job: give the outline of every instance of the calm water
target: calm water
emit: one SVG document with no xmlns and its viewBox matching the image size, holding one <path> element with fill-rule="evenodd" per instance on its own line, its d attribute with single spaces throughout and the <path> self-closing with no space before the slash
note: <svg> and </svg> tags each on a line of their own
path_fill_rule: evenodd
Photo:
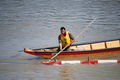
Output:
<svg viewBox="0 0 120 80">
<path fill-rule="evenodd" d="M 63 65 L 59 66 L 57 65 L 49 66 L 38 64 L 33 64 L 31 63 L 35 61 L 39 62 L 39 58 L 34 56 L 29 55 L 19 51 L 26 47 L 31 48 L 37 48 L 46 47 L 57 46 L 58 44 L 57 37 L 59 34 L 59 29 L 61 26 L 65 26 L 69 32 L 70 32 L 75 36 L 77 36 L 92 19 L 97 18 L 96 22 L 91 25 L 89 29 L 78 38 L 76 43 L 79 43 L 95 41 L 107 40 L 116 39 L 120 39 L 120 0 L 33 0 L 1 0 L 0 3 L 0 61 L 14 61 L 22 63 L 20 64 L 16 64 L 0 63 L 0 80 L 55 80 L 108 80 L 120 80 L 120 68 L 119 70 L 120 65 L 118 64 L 109 64 L 87 65 Z M 23 64 L 23 62 L 27 62 L 31 64 Z"/>
</svg>

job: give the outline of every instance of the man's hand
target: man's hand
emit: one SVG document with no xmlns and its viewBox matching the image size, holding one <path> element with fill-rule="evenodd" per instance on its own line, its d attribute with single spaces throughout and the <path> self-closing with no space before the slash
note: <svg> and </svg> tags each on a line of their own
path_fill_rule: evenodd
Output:
<svg viewBox="0 0 120 80">
<path fill-rule="evenodd" d="M 75 40 L 71 40 L 71 43 L 67 44 L 67 46 L 70 46 L 74 41 L 75 43 Z"/>
<path fill-rule="evenodd" d="M 60 50 L 62 50 L 62 44 L 61 43 L 59 44 Z"/>
<path fill-rule="evenodd" d="M 75 40 L 71 40 L 71 45 L 74 41 L 75 43 Z"/>
</svg>

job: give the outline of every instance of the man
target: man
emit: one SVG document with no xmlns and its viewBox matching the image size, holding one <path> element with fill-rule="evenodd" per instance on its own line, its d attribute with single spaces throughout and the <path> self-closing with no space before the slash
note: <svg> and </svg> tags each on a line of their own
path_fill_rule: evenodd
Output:
<svg viewBox="0 0 120 80">
<path fill-rule="evenodd" d="M 64 47 L 66 47 L 64 50 L 64 51 L 69 50 L 71 43 L 75 41 L 73 36 L 72 35 L 72 34 L 67 31 L 66 31 L 65 27 L 61 27 L 60 30 L 61 33 L 58 37 L 59 44 L 59 48 L 58 51 L 62 50 Z M 69 45 L 67 48 L 66 46 L 68 45 Z"/>
</svg>

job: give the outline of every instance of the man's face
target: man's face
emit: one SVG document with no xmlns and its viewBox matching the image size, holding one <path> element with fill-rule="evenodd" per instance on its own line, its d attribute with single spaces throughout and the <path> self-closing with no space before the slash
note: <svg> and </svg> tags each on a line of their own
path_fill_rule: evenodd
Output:
<svg viewBox="0 0 120 80">
<path fill-rule="evenodd" d="M 66 30 L 62 29 L 61 32 L 61 34 L 66 34 Z"/>
</svg>

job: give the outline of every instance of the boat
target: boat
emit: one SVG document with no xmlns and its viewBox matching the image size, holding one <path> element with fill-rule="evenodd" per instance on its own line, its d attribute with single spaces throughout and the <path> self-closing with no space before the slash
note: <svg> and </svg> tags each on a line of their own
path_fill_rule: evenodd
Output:
<svg viewBox="0 0 120 80">
<path fill-rule="evenodd" d="M 116 53 L 120 55 L 120 39 L 115 39 L 113 40 L 108 40 L 102 41 L 92 42 L 86 43 L 76 44 L 72 44 L 69 51 L 64 51 L 59 54 L 56 58 L 59 59 L 67 58 L 71 58 L 75 57 L 73 58 L 78 58 L 82 56 L 87 56 L 85 57 L 90 56 L 103 55 L 101 56 L 106 55 L 110 55 L 114 53 Z M 42 48 L 36 49 L 24 48 L 24 52 L 32 55 L 39 56 L 44 58 L 48 58 L 49 59 L 57 53 L 58 53 L 57 51 L 58 47 L 50 47 L 46 48 Z"/>
</svg>

